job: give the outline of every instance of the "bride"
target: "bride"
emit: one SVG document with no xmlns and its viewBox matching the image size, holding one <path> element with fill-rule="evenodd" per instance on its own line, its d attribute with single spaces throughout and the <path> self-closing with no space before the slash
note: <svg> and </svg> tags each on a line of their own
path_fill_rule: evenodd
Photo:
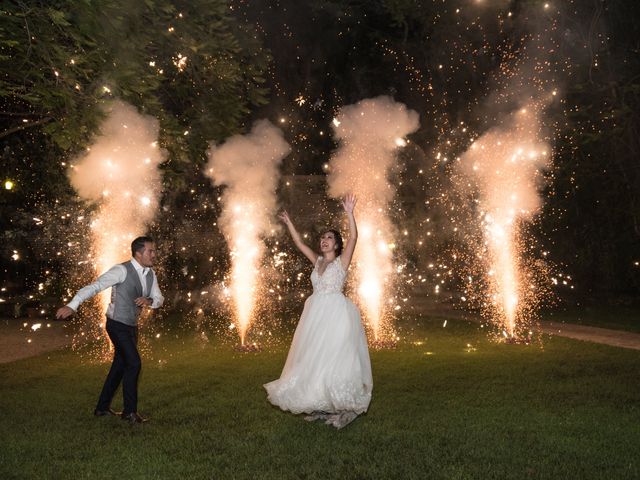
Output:
<svg viewBox="0 0 640 480">
<path fill-rule="evenodd" d="M 280 378 L 264 385 L 272 404 L 295 414 L 307 413 L 306 421 L 320 420 L 341 429 L 367 410 L 372 394 L 372 375 L 366 339 L 359 313 L 355 305 L 343 295 L 342 289 L 357 240 L 357 228 L 353 212 L 356 202 L 355 195 L 347 195 L 342 203 L 348 218 L 350 235 L 343 251 L 343 242 L 339 231 L 329 230 L 320 235 L 320 256 L 303 242 L 285 210 L 279 217 L 285 223 L 297 248 L 315 265 L 311 277 L 314 292 L 306 301 Z"/>
</svg>

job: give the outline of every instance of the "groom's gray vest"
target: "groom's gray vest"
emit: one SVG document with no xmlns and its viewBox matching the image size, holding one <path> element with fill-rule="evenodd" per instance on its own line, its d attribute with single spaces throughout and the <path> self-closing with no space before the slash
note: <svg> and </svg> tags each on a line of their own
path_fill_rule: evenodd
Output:
<svg viewBox="0 0 640 480">
<path fill-rule="evenodd" d="M 113 315 L 113 320 L 132 326 L 137 326 L 137 321 L 142 309 L 135 304 L 135 299 L 143 296 L 143 290 L 138 273 L 130 260 L 122 264 L 126 269 L 127 274 L 125 280 L 121 283 L 113 286 L 111 294 L 111 302 L 114 306 Z M 154 272 L 150 269 L 145 279 L 147 296 L 149 296 L 153 282 Z"/>
</svg>

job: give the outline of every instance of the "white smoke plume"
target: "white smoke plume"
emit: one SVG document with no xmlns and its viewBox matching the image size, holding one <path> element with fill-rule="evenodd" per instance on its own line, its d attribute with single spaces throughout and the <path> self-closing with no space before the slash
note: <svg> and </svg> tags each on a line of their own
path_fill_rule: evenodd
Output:
<svg viewBox="0 0 640 480">
<path fill-rule="evenodd" d="M 99 211 L 91 223 L 93 247 L 96 255 L 94 262 L 97 273 L 102 273 L 113 265 L 130 257 L 130 243 L 135 237 L 144 234 L 156 213 L 161 192 L 161 173 L 157 167 L 166 159 L 166 153 L 158 145 L 159 123 L 155 118 L 141 114 L 132 106 L 120 101 L 115 101 L 109 104 L 106 118 L 101 126 L 99 134 L 86 152 L 73 161 L 69 176 L 72 184 L 80 197 L 86 200 L 99 202 Z"/>
<path fill-rule="evenodd" d="M 483 261 L 488 288 L 487 297 L 490 314 L 494 322 L 502 326 L 507 337 L 511 338 L 518 335 L 517 323 L 528 324 L 521 314 L 529 308 L 527 299 L 535 285 L 529 285 L 523 260 L 525 248 L 522 232 L 524 223 L 531 221 L 542 205 L 538 190 L 543 181 L 543 173 L 550 165 L 550 146 L 540 140 L 540 124 L 539 113 L 533 108 L 524 108 L 510 116 L 506 122 L 507 126 L 493 128 L 481 136 L 460 158 L 457 169 L 462 175 L 459 179 L 459 187 L 470 192 L 476 192 L 477 214 L 484 242 L 484 253 L 478 252 Z"/>
<path fill-rule="evenodd" d="M 510 339 L 521 340 L 527 335 L 536 316 L 536 307 L 542 300 L 545 267 L 531 255 L 535 239 L 527 237 L 527 228 L 541 208 L 543 200 L 539 192 L 545 170 L 551 167 L 551 144 L 554 122 L 548 114 L 560 106 L 560 91 L 572 68 L 568 49 L 563 46 L 561 24 L 566 21 L 561 4 L 531 2 L 518 11 L 513 23 L 521 35 L 504 51 L 501 64 L 492 75 L 491 90 L 477 115 L 486 125 L 485 131 L 460 158 L 454 169 L 456 188 L 464 195 L 473 197 L 475 203 L 467 205 L 469 219 L 463 228 L 476 228 L 466 239 L 482 272 L 482 281 L 473 283 L 471 290 L 478 290 L 481 308 L 490 321 L 501 328 L 503 335 Z"/>
<path fill-rule="evenodd" d="M 405 136 L 417 130 L 419 126 L 419 115 L 386 95 L 372 99 L 367 99 L 341 109 L 333 123 L 335 137 L 339 142 L 339 147 L 330 160 L 329 193 L 332 197 L 341 197 L 350 192 L 358 197 L 356 216 L 360 235 L 355 257 L 359 298 L 376 339 L 393 332 L 392 328 L 385 325 L 385 303 L 393 285 L 393 273 L 392 251 L 395 229 L 390 219 L 388 207 L 395 194 L 395 186 L 388 180 L 388 174 L 396 159 L 397 150 L 406 144 Z"/>
<path fill-rule="evenodd" d="M 276 210 L 276 192 L 279 176 L 279 166 L 282 160 L 291 150 L 279 129 L 266 120 L 261 120 L 255 123 L 250 133 L 231 137 L 222 145 L 211 144 L 208 153 L 209 161 L 204 172 L 216 186 L 224 185 L 227 187 L 222 196 L 223 209 L 219 223 L 229 247 L 232 263 L 232 271 L 230 272 L 231 294 L 234 301 L 237 327 L 243 344 L 251 321 L 257 293 L 259 289 L 259 271 L 264 251 L 263 237 L 270 232 L 271 220 Z"/>
<path fill-rule="evenodd" d="M 529 220 L 537 213 L 542 203 L 538 190 L 542 182 L 542 171 L 549 167 L 549 146 L 539 140 L 540 124 L 537 112 L 532 109 L 524 108 L 512 115 L 512 124 L 505 127 L 495 127 L 478 138 L 461 157 L 457 167 L 467 176 L 474 179 L 484 206 L 489 211 L 500 212 L 504 211 L 514 218 Z"/>
</svg>

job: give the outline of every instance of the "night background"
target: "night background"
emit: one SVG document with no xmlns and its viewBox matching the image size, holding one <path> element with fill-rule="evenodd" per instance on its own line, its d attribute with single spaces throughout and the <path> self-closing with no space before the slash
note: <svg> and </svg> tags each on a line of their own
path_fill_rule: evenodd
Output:
<svg viewBox="0 0 640 480">
<path fill-rule="evenodd" d="M 131 238 L 148 232 L 160 248 L 156 270 L 166 303 L 149 323 L 143 350 L 162 368 L 178 368 L 178 354 L 160 336 L 193 334 L 229 349 L 237 340 L 231 272 L 237 253 L 229 223 L 237 196 L 251 189 L 260 253 L 251 339 L 284 351 L 310 288 L 307 269 L 275 215 L 285 208 L 312 245 L 326 226 L 344 228 L 339 201 L 346 180 L 361 200 L 355 218 L 373 204 L 383 215 L 382 234 L 388 259 L 381 336 L 399 342 L 396 353 L 409 355 L 402 365 L 420 365 L 402 339 L 429 337 L 446 317 L 471 322 L 434 336 L 444 352 L 454 337 L 470 337 L 464 352 L 472 354 L 480 343 L 506 365 L 510 363 L 498 338 L 515 339 L 517 351 L 515 366 L 533 377 L 532 385 L 558 384 L 545 402 L 593 421 L 577 424 L 567 445 L 559 424 L 505 386 L 512 407 L 479 417 L 477 425 L 462 413 L 451 422 L 470 431 L 468 442 L 483 443 L 486 436 L 525 437 L 513 461 L 484 464 L 488 452 L 471 450 L 474 460 L 458 469 L 434 460 L 457 444 L 446 428 L 430 418 L 405 440 L 432 459 L 416 471 L 394 460 L 369 461 L 372 471 L 342 456 L 332 471 L 315 464 L 333 442 L 328 434 L 289 472 L 289 460 L 264 467 L 248 461 L 241 471 L 216 456 L 214 478 L 246 478 L 261 467 L 268 478 L 419 478 L 425 471 L 434 478 L 603 478 L 639 478 L 638 461 L 623 458 L 640 444 L 637 432 L 619 436 L 616 428 L 638 421 L 637 351 L 612 354 L 602 346 L 577 347 L 567 339 L 543 340 L 541 322 L 554 321 L 640 332 L 640 3 L 635 0 L 368 0 L 4 1 L 0 7 L 0 316 L 8 321 L 52 322 L 55 310 L 114 263 L 125 260 Z M 506 222 L 515 227 L 513 251 L 522 285 L 513 328 L 504 325 L 507 307 L 497 300 L 490 236 L 496 193 L 510 185 L 508 172 L 495 184 L 471 171 L 493 164 L 500 151 L 476 154 L 496 138 L 507 143 L 529 140 L 537 151 L 528 170 L 512 170 L 513 186 L 528 185 L 527 204 Z M 124 165 L 125 203 L 109 203 L 113 188 L 93 156 L 103 148 L 126 152 L 108 121 L 125 117 L 135 132 L 123 142 L 145 141 L 147 171 Z M 397 148 L 386 156 L 367 146 L 372 137 L 358 137 L 357 129 L 376 136 L 350 115 L 358 109 L 414 114 L 420 123 L 395 136 Z M 97 299 L 84 305 L 69 326 L 74 355 L 94 367 L 106 352 L 98 324 L 103 314 Z M 291 148 L 272 162 L 224 156 L 231 139 L 248 139 L 265 118 Z M 263 432 L 247 441 L 254 447 L 273 440 L 266 419 L 240 418 L 234 413 L 224 427 L 236 450 L 242 449 L 244 427 Z M 267 366 L 251 367 L 247 357 L 214 353 L 226 369 L 245 368 L 244 386 L 263 383 Z M 130 210 L 121 230 L 123 255 L 100 264 L 113 219 Z M 456 378 L 439 378 L 457 392 L 460 404 L 477 397 L 463 385 L 465 377 L 496 379 L 472 368 Z M 371 353 L 378 386 L 391 376 L 393 351 Z M 83 459 L 51 460 L 57 471 L 27 470 L 26 478 L 61 475 Z M 177 470 L 141 469 L 142 478 L 177 478 L 191 470 L 186 459 Z M 363 441 L 357 448 L 396 451 L 389 457 L 404 458 L 402 448 Z M 342 148 L 355 138 L 363 163 L 353 163 Z M 404 422 L 390 419 L 385 424 L 367 427 L 400 434 Z M 292 422 L 282 436 L 313 443 L 313 435 L 296 437 L 300 423 Z M 0 469 L 7 478 L 17 478 L 18 453 Z M 502 460 L 513 446 L 506 441 L 486 448 Z M 555 366 L 529 367 L 543 349 Z M 539 469 L 523 460 L 530 451 L 547 459 Z M 621 436 L 625 439 L 598 457 L 597 446 Z M 143 208 L 128 197 L 140 184 L 144 186 Z M 363 293 L 355 274 L 348 287 L 351 298 Z M 425 429 L 439 438 L 438 447 L 421 438 Z M 535 429 L 538 421 L 548 425 L 527 437 L 520 428 Z M 579 445 L 582 429 L 599 433 Z M 246 184 L 265 188 L 265 201 Z M 99 464 L 82 471 L 89 477 L 101 470 Z M 381 393 L 377 409 L 392 408 Z M 200 453 L 175 447 L 186 458 Z M 604 385 L 607 377 L 617 375 L 616 386 Z M 354 428 L 351 434 L 383 438 Z M 19 397 L 4 406 L 19 410 Z M 363 251 L 368 240 L 361 235 L 357 248 Z M 159 445 L 155 463 L 168 452 Z M 273 455 L 288 458 L 286 445 Z M 440 397 L 454 412 L 464 411 Z M 211 474 L 194 469 L 196 479 Z M 510 380 L 527 377 L 513 371 Z M 219 442 L 202 433 L 204 442 Z"/>
<path fill-rule="evenodd" d="M 7 2 L 2 10 L 2 256 L 2 283 L 9 298 L 36 291 L 41 282 L 46 288 L 37 294 L 55 297 L 69 284 L 70 267 L 87 249 L 87 223 L 76 222 L 77 212 L 89 212 L 96 206 L 79 201 L 67 178 L 68 166 L 91 142 L 103 117 L 101 104 L 117 97 L 160 120 L 159 141 L 169 154 L 162 166 L 162 203 L 150 229 L 162 242 L 165 290 L 175 288 L 180 269 L 190 264 L 194 288 L 209 284 L 213 273 L 197 260 L 225 244 L 214 224 L 219 209 L 216 191 L 201 174 L 208 142 L 222 143 L 230 135 L 247 131 L 254 119 L 267 118 L 280 127 L 293 150 L 281 167 L 282 175 L 323 175 L 334 145 L 330 124 L 340 107 L 385 94 L 420 114 L 420 129 L 411 135 L 412 146 L 400 155 L 391 175 L 404 181 L 394 202 L 406 202 L 411 209 L 396 221 L 416 239 L 425 235 L 425 217 L 439 219 L 428 244 L 418 252 L 404 249 L 416 265 L 443 260 L 455 239 L 448 228 L 453 217 L 440 200 L 449 193 L 452 161 L 438 161 L 438 152 L 452 159 L 465 151 L 470 140 L 492 126 L 500 112 L 531 92 L 532 78 L 516 79 L 522 88 L 506 96 L 497 94 L 513 77 L 511 70 L 519 63 L 545 62 L 539 76 L 558 87 L 558 99 L 546 107 L 544 125 L 554 154 L 542 188 L 543 206 L 531 229 L 550 263 L 572 279 L 573 290 L 555 289 L 555 295 L 571 304 L 579 300 L 626 305 L 637 300 L 640 278 L 638 127 L 638 7 L 636 2 L 568 2 L 545 9 L 543 1 L 472 1 L 452 2 L 142 2 L 137 6 L 115 2 Z M 542 53 L 525 49 L 527 43 L 541 36 L 546 44 Z M 184 68 L 176 67 L 180 55 L 189 55 Z M 468 132 L 459 132 L 462 121 Z"/>
</svg>

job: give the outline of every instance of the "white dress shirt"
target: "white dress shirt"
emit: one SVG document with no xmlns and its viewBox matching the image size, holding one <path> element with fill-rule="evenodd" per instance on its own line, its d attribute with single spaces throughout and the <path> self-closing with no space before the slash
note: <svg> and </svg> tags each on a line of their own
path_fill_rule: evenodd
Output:
<svg viewBox="0 0 640 480">
<path fill-rule="evenodd" d="M 126 279 L 127 273 L 126 267 L 121 264 L 116 264 L 103 274 L 98 277 L 95 282 L 80 289 L 67 305 L 76 312 L 80 304 L 106 289 L 123 282 Z M 164 299 L 158 285 L 157 278 L 150 268 L 141 266 L 134 258 L 131 258 L 132 265 L 138 274 L 142 286 L 143 292 L 142 296 L 147 297 L 152 299 L 152 303 L 151 308 L 159 308 L 163 303 Z M 151 292 L 146 292 L 147 287 L 146 276 L 150 274 L 153 275 L 153 279 L 151 288 Z M 112 318 L 114 310 L 114 303 L 109 303 L 107 310 L 107 316 Z"/>
</svg>

